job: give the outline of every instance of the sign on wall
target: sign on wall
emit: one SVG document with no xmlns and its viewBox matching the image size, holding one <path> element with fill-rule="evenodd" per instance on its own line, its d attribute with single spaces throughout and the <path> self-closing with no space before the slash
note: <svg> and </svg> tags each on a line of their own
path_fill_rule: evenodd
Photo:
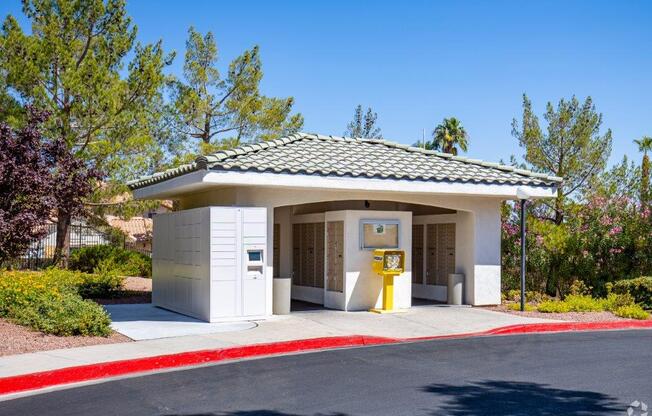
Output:
<svg viewBox="0 0 652 416">
<path fill-rule="evenodd" d="M 391 248 L 399 248 L 399 220 L 361 220 L 360 225 L 360 234 L 361 248 L 364 249 Z"/>
</svg>

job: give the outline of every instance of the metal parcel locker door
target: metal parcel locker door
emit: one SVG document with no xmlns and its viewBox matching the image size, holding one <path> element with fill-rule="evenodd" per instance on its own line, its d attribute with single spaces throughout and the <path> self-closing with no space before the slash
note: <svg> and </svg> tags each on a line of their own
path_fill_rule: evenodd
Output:
<svg viewBox="0 0 652 416">
<path fill-rule="evenodd" d="M 242 208 L 242 242 L 243 262 L 242 283 L 243 281 L 242 302 L 243 307 L 242 314 L 245 316 L 251 316 L 264 315 L 266 311 L 266 281 L 267 267 L 266 267 L 268 251 L 266 246 L 267 242 L 267 208 L 251 207 L 253 208 Z"/>
<path fill-rule="evenodd" d="M 218 320 L 222 318 L 265 315 L 266 309 L 266 262 L 268 253 L 266 243 L 267 229 L 267 208 L 249 208 L 211 207 L 211 320 Z"/>
</svg>

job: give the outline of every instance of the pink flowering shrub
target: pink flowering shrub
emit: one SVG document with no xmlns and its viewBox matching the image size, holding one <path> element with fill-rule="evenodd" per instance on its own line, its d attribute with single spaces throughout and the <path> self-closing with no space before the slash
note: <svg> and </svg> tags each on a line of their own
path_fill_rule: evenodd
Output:
<svg viewBox="0 0 652 416">
<path fill-rule="evenodd" d="M 604 295 L 606 282 L 652 274 L 652 221 L 649 208 L 640 206 L 637 201 L 624 197 L 607 198 L 603 197 L 593 197 L 583 203 L 573 203 L 567 208 L 564 224 L 558 225 L 547 219 L 540 219 L 533 215 L 528 216 L 527 255 L 527 280 L 528 290 L 542 291 L 552 295 L 567 295 L 573 281 L 578 280 L 592 287 L 595 295 Z M 502 240 L 503 285 L 505 289 L 518 288 L 520 268 L 520 232 L 517 208 L 506 204 L 503 211 Z M 529 209 L 532 214 L 537 209 Z"/>
</svg>

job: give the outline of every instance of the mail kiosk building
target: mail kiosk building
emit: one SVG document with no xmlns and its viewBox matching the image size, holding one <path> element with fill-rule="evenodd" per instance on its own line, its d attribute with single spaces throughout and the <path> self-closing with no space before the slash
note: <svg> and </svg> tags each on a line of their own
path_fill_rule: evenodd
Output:
<svg viewBox="0 0 652 416">
<path fill-rule="evenodd" d="M 383 281 L 373 269 L 373 252 L 377 249 L 404 251 L 404 270 L 393 281 L 394 307 L 407 310 L 415 298 L 446 302 L 448 274 L 464 274 L 464 302 L 471 305 L 500 304 L 500 280 L 501 202 L 517 198 L 517 189 L 535 198 L 553 198 L 561 179 L 493 163 L 426 150 L 382 140 L 358 139 L 300 133 L 283 138 L 252 144 L 199 157 L 192 163 L 129 182 L 137 199 L 175 199 L 178 211 L 155 216 L 153 250 L 153 302 L 157 305 L 209 321 L 272 316 L 274 300 L 297 300 L 348 311 L 382 308 Z"/>
</svg>

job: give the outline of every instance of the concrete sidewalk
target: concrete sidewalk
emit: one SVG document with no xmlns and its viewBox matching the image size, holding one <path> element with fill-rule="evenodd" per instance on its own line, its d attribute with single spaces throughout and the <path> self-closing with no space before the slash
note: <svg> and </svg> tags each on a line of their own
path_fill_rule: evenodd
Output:
<svg viewBox="0 0 652 416">
<path fill-rule="evenodd" d="M 284 341 L 336 336 L 363 335 L 393 338 L 406 338 L 450 335 L 488 330 L 510 325 L 547 322 L 556 322 L 551 320 L 529 318 L 481 309 L 462 306 L 430 305 L 413 307 L 405 313 L 382 315 L 365 312 L 346 312 L 322 309 L 296 312 L 286 316 L 275 316 L 265 321 L 258 321 L 256 328 L 231 332 L 222 332 L 166 338 L 56 350 L 0 357 L 0 377 L 5 377 L 57 369 L 75 366 L 185 352 Z"/>
</svg>

